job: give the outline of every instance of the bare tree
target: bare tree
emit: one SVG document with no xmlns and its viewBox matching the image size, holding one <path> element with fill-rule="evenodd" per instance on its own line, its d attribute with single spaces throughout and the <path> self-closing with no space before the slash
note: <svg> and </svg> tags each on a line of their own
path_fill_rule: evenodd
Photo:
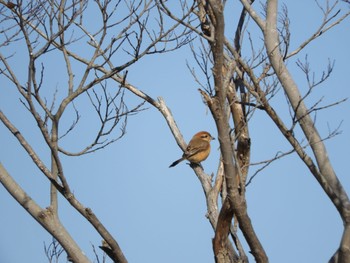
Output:
<svg viewBox="0 0 350 263">
<path fill-rule="evenodd" d="M 241 0 L 239 6 L 241 13 L 232 42 L 224 29 L 229 20 L 225 15 L 226 1 L 212 0 L 179 1 L 176 10 L 169 1 L 78 1 L 33 1 L 25 2 L 19 0 L 15 3 L 0 1 L 2 5 L 0 11 L 2 24 L 6 25 L 2 31 L 0 76 L 8 86 L 14 87 L 20 95 L 22 104 L 32 116 L 49 151 L 51 159 L 49 165 L 45 163 L 22 133 L 0 109 L 0 120 L 18 141 L 51 185 L 48 208 L 42 208 L 29 196 L 0 163 L 0 182 L 21 206 L 58 241 L 73 262 L 88 262 L 88 259 L 60 221 L 57 197 L 58 193 L 91 224 L 103 241 L 101 248 L 114 262 L 128 262 L 118 243 L 90 208 L 83 205 L 73 194 L 61 160 L 61 155 L 76 156 L 87 154 L 104 148 L 124 136 L 128 117 L 143 110 L 144 102 L 159 110 L 180 148 L 183 150 L 187 147 L 171 113 L 162 98 L 154 99 L 128 81 L 128 72 L 133 64 L 147 56 L 169 52 L 187 45 L 191 50 L 200 72 L 190 69 L 193 76 L 200 86 L 199 92 L 209 108 L 217 128 L 221 156 L 216 177 L 206 174 L 201 166 L 191 165 L 201 184 L 204 192 L 208 211 L 207 215 L 214 232 L 213 247 L 216 262 L 248 262 L 248 257 L 239 237 L 241 232 L 256 262 L 268 262 L 268 256 L 255 230 L 247 210 L 246 188 L 257 173 L 249 175 L 251 145 L 249 131 L 249 122 L 257 111 L 264 112 L 273 122 L 291 146 L 291 150 L 259 163 L 262 169 L 274 161 L 288 154 L 296 153 L 304 163 L 337 209 L 344 223 L 344 233 L 339 248 L 329 262 L 350 262 L 350 201 L 329 160 L 324 140 L 338 134 L 336 129 L 326 138 L 320 137 L 312 116 L 321 109 L 336 105 L 342 101 L 327 105 L 320 105 L 320 101 L 310 107 L 306 106 L 305 99 L 312 94 L 313 88 L 327 80 L 333 69 L 331 61 L 320 80 L 313 79 L 307 59 L 298 61 L 298 65 L 304 73 L 309 85 L 309 91 L 303 96 L 286 65 L 288 59 L 294 57 L 312 41 L 350 16 L 350 11 L 336 11 L 344 3 L 327 1 L 324 6 L 318 4 L 324 16 L 319 28 L 295 50 L 290 51 L 290 32 L 287 6 L 278 7 L 277 0 L 269 0 L 260 8 L 254 5 L 253 1 Z M 85 111 L 80 109 L 82 100 L 89 104 L 100 124 L 94 131 L 91 141 L 78 150 L 67 149 L 62 142 L 76 130 Z M 63 64 L 64 86 L 54 88 L 46 74 L 54 69 L 48 69 L 44 62 L 52 56 Z M 290 112 L 289 124 L 285 122 L 269 102 L 281 88 L 285 93 Z M 16 44 L 26 48 L 26 57 L 22 61 L 28 68 L 27 76 L 20 76 L 15 67 L 17 53 L 8 48 Z M 252 39 L 246 25 L 254 23 L 260 30 L 260 48 Z M 141 99 L 139 103 L 130 107 L 124 92 L 130 92 Z M 243 54 L 242 42 L 247 39 L 252 48 L 250 54 Z M 87 18 L 92 12 L 96 18 L 92 24 Z M 294 132 L 297 127 L 301 128 L 302 134 Z"/>
<path fill-rule="evenodd" d="M 21 97 L 21 102 L 34 119 L 51 154 L 51 162 L 50 167 L 42 160 L 25 137 L 6 116 L 1 110 L 0 120 L 16 138 L 42 173 L 52 184 L 48 208 L 41 208 L 6 171 L 4 165 L 0 166 L 1 182 L 7 190 L 62 246 L 73 262 L 88 262 L 87 258 L 60 221 L 58 209 L 58 192 L 95 228 L 105 242 L 103 247 L 115 262 L 123 262 L 127 261 L 116 240 L 104 226 L 90 208 L 84 206 L 74 195 L 70 187 L 61 159 L 61 154 L 72 156 L 83 155 L 103 148 L 119 139 L 124 135 L 128 117 L 141 111 L 143 102 L 135 106 L 127 106 L 124 95 L 127 75 L 126 69 L 137 61 L 148 55 L 167 52 L 178 48 L 190 41 L 187 30 L 178 33 L 176 29 L 179 23 L 173 23 L 167 29 L 163 22 L 163 18 L 152 1 L 96 1 L 92 3 L 85 1 L 19 1 L 14 3 L 1 1 L 1 23 L 7 25 L 2 32 L 1 53 L 1 77 L 5 84 L 16 88 Z M 63 138 L 70 135 L 79 123 L 82 112 L 78 108 L 80 98 L 90 104 L 100 123 L 99 127 L 94 127 L 95 133 L 92 140 L 80 150 L 74 152 L 63 147 L 60 143 Z M 48 69 L 45 60 L 52 56 L 59 62 L 63 62 L 65 68 L 59 72 L 66 82 L 63 87 L 52 88 L 53 83 L 46 76 L 49 70 L 54 71 L 58 74 L 57 68 Z M 26 58 L 21 58 L 21 65 L 26 64 L 28 68 L 27 76 L 20 77 L 15 66 L 16 52 L 9 48 L 13 43 L 26 47 Z M 62 120 L 66 111 L 73 111 L 72 124 L 66 128 L 66 120 Z M 153 27 L 149 26 L 149 17 L 158 14 L 158 23 Z M 93 9 L 95 18 L 92 26 L 86 18 Z M 83 50 L 78 47 L 83 43 L 87 43 L 87 49 Z M 87 26 L 93 27 L 91 31 Z M 78 67 L 80 73 L 76 72 Z"/>
<path fill-rule="evenodd" d="M 349 199 L 334 171 L 328 156 L 326 148 L 323 142 L 326 138 L 321 138 L 311 117 L 312 113 L 330 105 L 319 107 L 317 103 L 309 108 L 305 105 L 305 98 L 310 95 L 313 88 L 327 79 L 333 68 L 331 63 L 318 81 L 311 80 L 307 62 L 298 64 L 305 74 L 309 84 L 309 91 L 303 96 L 286 66 L 287 60 L 297 54 L 307 45 L 322 34 L 348 17 L 350 13 L 346 12 L 339 17 L 340 13 L 336 8 L 338 1 L 331 4 L 328 0 L 325 6 L 318 6 L 323 12 L 323 21 L 317 31 L 294 51 L 289 51 L 290 41 L 288 9 L 284 5 L 279 18 L 278 1 L 267 1 L 264 7 L 262 16 L 252 5 L 253 1 L 240 1 L 243 7 L 236 31 L 234 40 L 231 42 L 225 34 L 225 7 L 226 1 L 197 1 L 196 14 L 200 22 L 200 30 L 193 24 L 181 23 L 186 27 L 192 29 L 207 42 L 196 61 L 207 61 L 202 64 L 212 64 L 212 72 L 208 71 L 202 65 L 202 70 L 208 80 L 213 75 L 213 82 L 208 85 L 202 84 L 203 90 L 199 90 L 211 111 L 217 127 L 221 153 L 222 168 L 216 177 L 217 182 L 220 176 L 224 176 L 224 190 L 219 187 L 211 187 L 206 197 L 215 197 L 208 204 L 213 204 L 214 210 L 217 205 L 218 191 L 226 191 L 222 196 L 222 206 L 217 221 L 213 225 L 215 232 L 213 246 L 216 262 L 247 262 L 247 256 L 243 251 L 237 236 L 231 225 L 233 219 L 237 222 L 256 262 L 269 262 L 264 249 L 255 232 L 247 211 L 245 191 L 248 168 L 250 164 L 250 142 L 248 121 L 255 109 L 263 110 L 273 121 L 292 147 L 292 152 L 296 152 L 322 187 L 337 209 L 344 223 L 344 234 L 339 248 L 330 261 L 335 262 L 346 262 L 350 260 L 349 253 L 349 212 L 350 206 Z M 249 59 L 243 59 L 241 46 L 245 22 L 247 17 L 251 18 L 261 30 L 262 46 L 257 52 L 252 44 L 253 51 Z M 289 128 L 269 103 L 269 97 L 273 96 L 279 86 L 283 88 L 290 106 L 292 124 Z M 302 134 L 307 140 L 307 146 L 302 146 L 302 138 L 297 138 L 293 131 L 298 124 L 302 128 Z M 164 1 L 160 1 L 164 12 L 175 20 L 179 21 Z M 233 249 L 228 237 L 231 232 L 237 254 Z M 313 156 L 309 156 L 304 147 L 311 147 Z M 229 121 L 231 115 L 234 127 L 230 127 Z M 336 134 L 335 130 L 332 135 Z"/>
</svg>

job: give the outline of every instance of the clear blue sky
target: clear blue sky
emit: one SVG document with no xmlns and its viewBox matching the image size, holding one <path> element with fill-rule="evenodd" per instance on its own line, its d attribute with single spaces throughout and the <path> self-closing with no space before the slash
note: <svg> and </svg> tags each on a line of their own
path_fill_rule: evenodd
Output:
<svg viewBox="0 0 350 263">
<path fill-rule="evenodd" d="M 191 169 L 184 162 L 169 170 L 168 165 L 182 154 L 161 115 L 155 108 L 151 108 L 129 118 L 126 136 L 102 151 L 80 157 L 62 157 L 66 176 L 76 197 L 86 206 L 92 209 L 118 241 L 129 262 L 186 262 L 214 262 L 211 241 L 214 235 L 206 216 L 205 198 L 200 183 Z M 318 184 L 295 154 L 274 163 L 256 177 L 247 190 L 248 208 L 253 224 L 271 262 L 295 263 L 326 262 L 339 245 L 342 232 L 342 222 L 335 209 Z M 197 90 L 197 86 L 186 66 L 186 59 L 194 66 L 189 49 L 185 48 L 162 56 L 148 57 L 129 69 L 128 79 L 133 84 L 153 97 L 163 97 L 171 111 L 187 142 L 196 131 L 207 130 L 216 138 L 216 131 L 214 123 Z M 0 185 L 1 214 L 0 221 L 0 262 L 12 263 L 23 262 L 47 262 L 44 253 L 44 243 L 49 244 L 52 238 L 11 197 Z M 329 58 L 336 61 L 334 71 L 328 81 L 315 90 L 314 97 L 307 103 L 311 105 L 323 96 L 323 106 L 350 96 L 348 81 L 350 52 L 349 19 L 320 37 L 297 57 L 303 59 L 307 53 L 313 70 L 320 76 Z M 0 160 L 7 170 L 42 207 L 48 206 L 49 184 L 5 127 L 0 124 Z M 349 159 L 350 131 L 349 100 L 340 105 L 318 113 L 316 125 L 323 136 L 327 136 L 329 127 L 334 130 L 342 121 L 341 134 L 325 142 L 336 172 L 345 189 L 350 193 L 350 182 L 347 163 Z M 0 75 L 0 108 L 21 131 L 49 167 L 49 151 L 44 145 L 33 119 L 19 101 L 15 88 L 11 86 Z M 252 161 L 255 162 L 271 158 L 280 150 L 290 150 L 289 146 L 264 114 L 258 111 L 251 123 Z M 287 1 L 291 22 L 291 51 L 295 48 L 317 28 L 323 17 L 313 1 Z M 61 199 L 60 204 L 61 220 L 81 246 L 90 259 L 94 259 L 92 245 L 99 246 L 101 239 L 90 225 Z M 90 142 L 95 127 L 89 118 L 93 114 L 83 102 L 77 101 L 77 106 L 81 112 L 80 126 L 68 137 L 62 140 L 62 145 L 69 150 L 77 150 Z M 49 79 L 46 83 L 50 101 L 54 88 L 64 89 L 66 82 L 61 81 L 58 72 L 66 70 L 56 61 L 46 61 Z M 211 156 L 202 164 L 208 174 L 215 173 L 218 165 L 218 141 L 213 141 Z M 306 91 L 305 78 L 295 65 L 296 59 L 292 59 L 288 64 L 301 90 Z M 21 46 L 17 43 L 16 72 L 23 77 L 27 71 L 26 64 L 21 63 Z M 282 91 L 281 96 L 272 101 L 276 109 L 286 112 Z M 136 106 L 140 101 L 132 95 L 127 95 L 127 104 Z M 64 118 L 64 124 L 67 128 L 73 119 L 68 113 Z"/>
</svg>

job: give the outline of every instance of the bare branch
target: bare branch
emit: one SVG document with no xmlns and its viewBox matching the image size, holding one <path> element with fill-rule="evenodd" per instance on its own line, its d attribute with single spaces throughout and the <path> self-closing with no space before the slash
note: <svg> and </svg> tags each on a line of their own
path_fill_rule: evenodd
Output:
<svg viewBox="0 0 350 263">
<path fill-rule="evenodd" d="M 44 251 L 49 263 L 58 263 L 61 255 L 64 251 L 64 250 L 53 236 L 51 242 L 47 247 L 45 242 L 44 244 Z"/>
<path fill-rule="evenodd" d="M 335 12 L 336 13 L 332 14 L 334 10 L 337 6 L 337 1 L 332 5 L 334 6 L 329 6 L 329 1 L 326 1 L 326 6 L 325 10 L 317 1 L 315 1 L 320 10 L 322 11 L 323 15 L 323 19 L 320 25 L 313 35 L 309 37 L 309 38 L 299 45 L 299 47 L 285 56 L 287 59 L 297 54 L 307 46 L 308 44 L 322 35 L 332 28 L 340 23 L 347 18 L 350 14 L 350 12 L 347 12 L 341 16 L 341 17 L 334 21 L 333 20 L 340 14 L 340 10 L 335 11 Z"/>
<path fill-rule="evenodd" d="M 265 21 L 262 20 L 262 19 L 256 12 L 251 5 L 253 2 L 254 1 L 245 0 L 241 0 L 241 2 L 242 4 L 249 14 L 254 20 L 261 29 L 263 31 L 265 27 Z"/>
</svg>

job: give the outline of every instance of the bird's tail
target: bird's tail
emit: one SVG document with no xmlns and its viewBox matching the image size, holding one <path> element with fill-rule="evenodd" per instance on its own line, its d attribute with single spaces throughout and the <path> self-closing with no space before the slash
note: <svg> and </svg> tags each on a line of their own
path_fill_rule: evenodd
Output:
<svg viewBox="0 0 350 263">
<path fill-rule="evenodd" d="M 169 167 L 170 168 L 175 166 L 182 161 L 186 159 L 183 157 L 179 159 L 172 163 Z"/>
</svg>

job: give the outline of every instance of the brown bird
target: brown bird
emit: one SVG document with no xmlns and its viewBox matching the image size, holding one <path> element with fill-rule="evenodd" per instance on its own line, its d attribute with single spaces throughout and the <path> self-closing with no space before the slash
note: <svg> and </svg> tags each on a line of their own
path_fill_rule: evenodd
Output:
<svg viewBox="0 0 350 263">
<path fill-rule="evenodd" d="M 172 163 L 169 167 L 173 167 L 175 166 L 182 161 L 186 159 L 192 163 L 194 163 L 198 164 L 203 161 L 207 158 L 210 152 L 210 141 L 215 139 L 215 138 L 211 136 L 211 134 L 205 131 L 202 131 L 195 134 L 190 141 L 186 149 L 181 158 Z"/>
</svg>

